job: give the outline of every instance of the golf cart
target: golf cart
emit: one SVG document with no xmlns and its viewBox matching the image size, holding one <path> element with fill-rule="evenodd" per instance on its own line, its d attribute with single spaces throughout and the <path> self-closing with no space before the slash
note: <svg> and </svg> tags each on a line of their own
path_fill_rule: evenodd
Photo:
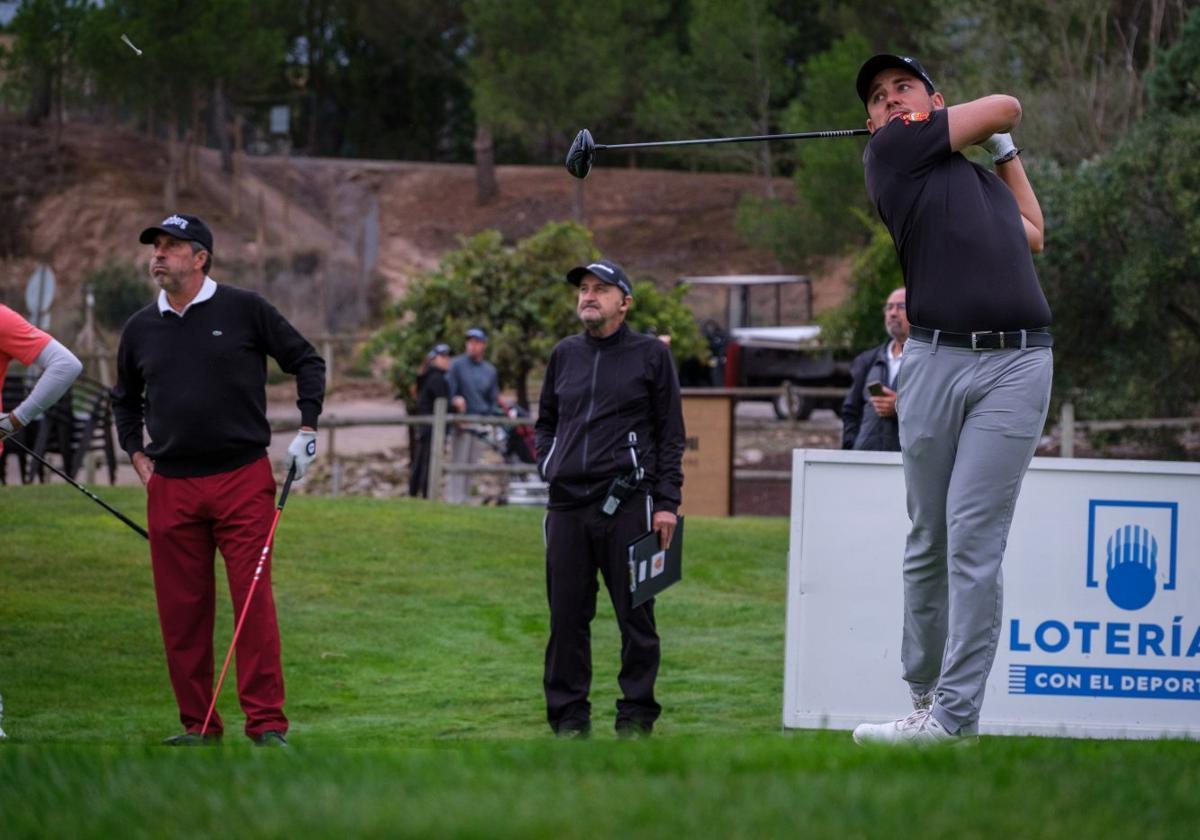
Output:
<svg viewBox="0 0 1200 840">
<path fill-rule="evenodd" d="M 678 282 L 693 287 L 722 287 L 725 291 L 724 324 L 713 318 L 705 319 L 700 328 L 708 341 L 712 359 L 707 367 L 692 359 L 686 360 L 681 367 L 681 384 L 692 387 L 777 387 L 789 382 L 798 387 L 823 387 L 846 388 L 850 386 L 850 360 L 841 358 L 820 342 L 820 326 L 808 323 L 789 326 L 782 323 L 784 291 L 786 287 L 798 287 L 787 294 L 794 301 L 797 290 L 802 296 L 804 321 L 812 320 L 812 289 L 809 277 L 796 275 L 731 275 L 681 278 Z M 807 419 L 815 408 L 829 408 L 840 414 L 842 397 L 792 394 L 791 412 L 782 395 L 771 399 L 777 417 Z M 773 303 L 769 324 L 755 324 L 752 293 L 755 289 L 767 292 Z"/>
</svg>

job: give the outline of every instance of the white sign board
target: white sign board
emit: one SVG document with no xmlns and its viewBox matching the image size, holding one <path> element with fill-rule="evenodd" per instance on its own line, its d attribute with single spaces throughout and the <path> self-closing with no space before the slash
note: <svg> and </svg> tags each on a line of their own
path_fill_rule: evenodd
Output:
<svg viewBox="0 0 1200 840">
<path fill-rule="evenodd" d="M 1036 458 L 1027 475 L 1015 511 L 1003 567 L 1005 594 L 1002 631 L 980 721 L 982 733 L 1118 737 L 1200 736 L 1200 463 Z M 851 729 L 859 723 L 893 720 L 912 711 L 906 684 L 901 680 L 902 559 L 908 524 L 900 453 L 798 450 L 794 453 L 783 724 L 788 727 Z"/>
<path fill-rule="evenodd" d="M 272 106 L 269 112 L 269 130 L 272 135 L 285 135 L 289 133 L 290 115 L 290 110 L 289 106 L 283 105 L 278 106 Z"/>
</svg>

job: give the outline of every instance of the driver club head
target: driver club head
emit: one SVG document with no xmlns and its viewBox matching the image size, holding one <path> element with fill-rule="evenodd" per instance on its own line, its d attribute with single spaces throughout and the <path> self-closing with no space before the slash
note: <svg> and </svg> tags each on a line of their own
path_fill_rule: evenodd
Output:
<svg viewBox="0 0 1200 840">
<path fill-rule="evenodd" d="M 595 150 L 595 144 L 589 130 L 583 129 L 578 132 L 566 156 L 565 165 L 570 174 L 577 178 L 586 178 L 590 171 Z"/>
</svg>

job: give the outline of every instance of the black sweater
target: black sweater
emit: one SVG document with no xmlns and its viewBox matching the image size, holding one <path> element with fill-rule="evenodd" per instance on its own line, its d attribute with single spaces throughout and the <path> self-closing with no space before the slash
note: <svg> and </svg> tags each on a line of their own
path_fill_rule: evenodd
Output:
<svg viewBox="0 0 1200 840">
<path fill-rule="evenodd" d="M 268 302 L 255 293 L 220 284 L 211 299 L 190 306 L 181 318 L 173 312 L 161 313 L 154 302 L 131 317 L 123 329 L 118 352 L 118 380 L 111 393 L 120 446 L 131 455 L 142 450 L 155 462 L 155 471 L 165 476 L 188 477 L 211 475 L 235 469 L 264 456 L 272 435 L 266 416 L 267 355 L 273 357 L 284 372 L 296 375 L 301 425 L 316 427 L 324 396 L 325 362 L 306 339 Z M 143 422 L 149 434 L 150 442 L 143 447 Z"/>
<path fill-rule="evenodd" d="M 667 347 L 657 338 L 634 333 L 624 324 L 612 335 L 599 340 L 585 333 L 566 338 L 553 349 L 546 371 L 536 424 L 536 448 L 541 458 L 539 468 L 549 485 L 549 508 L 568 509 L 598 501 L 605 493 L 614 477 L 628 473 L 633 463 L 627 445 L 629 432 L 637 433 L 638 455 L 655 510 L 676 512 L 681 500 L 682 462 L 685 440 L 679 387 L 673 361 Z"/>
</svg>

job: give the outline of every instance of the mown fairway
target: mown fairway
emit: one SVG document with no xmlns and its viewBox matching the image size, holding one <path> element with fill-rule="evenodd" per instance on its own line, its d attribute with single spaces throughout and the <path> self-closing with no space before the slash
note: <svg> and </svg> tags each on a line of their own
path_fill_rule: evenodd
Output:
<svg viewBox="0 0 1200 840">
<path fill-rule="evenodd" d="M 0 836 L 740 836 L 1191 836 L 1200 818 L 1200 745 L 1186 742 L 1094 742 L 986 737 L 978 749 L 940 753 L 880 752 L 855 748 L 846 732 L 780 732 L 787 526 L 783 519 L 690 520 L 685 579 L 658 602 L 665 657 L 658 690 L 665 712 L 652 740 L 620 743 L 610 734 L 619 641 L 603 592 L 594 631 L 593 740 L 557 742 L 546 729 L 539 692 L 546 623 L 539 510 L 454 508 L 418 502 L 292 498 L 281 522 L 274 563 L 292 727 L 288 752 L 255 751 L 240 735 L 241 716 L 231 678 L 221 700 L 228 736 L 219 750 L 168 750 L 156 742 L 179 729 L 160 644 L 145 542 L 77 491 L 60 486 L 0 488 L 0 681 L 9 740 L 0 744 Z M 137 520 L 144 521 L 141 490 L 103 487 L 100 495 Z M 218 657 L 229 643 L 230 610 L 226 595 L 219 604 Z"/>
</svg>

